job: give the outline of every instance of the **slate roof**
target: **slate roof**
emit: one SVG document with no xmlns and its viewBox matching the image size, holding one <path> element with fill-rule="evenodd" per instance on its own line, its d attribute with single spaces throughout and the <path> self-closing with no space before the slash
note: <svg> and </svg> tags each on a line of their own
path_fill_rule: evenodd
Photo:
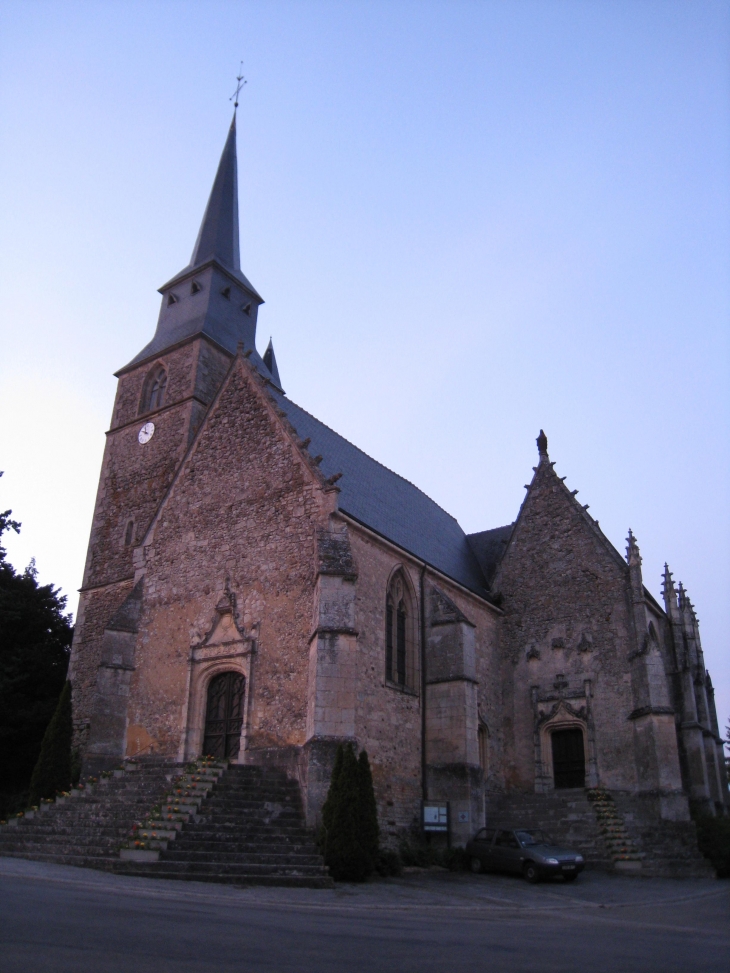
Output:
<svg viewBox="0 0 730 973">
<path fill-rule="evenodd" d="M 514 527 L 514 523 L 504 526 L 468 535 L 467 540 L 479 564 L 488 585 L 491 585 L 500 561 L 508 543 Z"/>
<path fill-rule="evenodd" d="M 358 521 L 479 595 L 486 596 L 485 580 L 476 557 L 463 530 L 455 519 L 410 482 L 382 465 L 276 390 L 270 389 L 278 405 L 284 411 L 301 439 L 310 438 L 309 454 L 323 457 L 320 468 L 327 477 L 341 472 L 339 502 L 339 508 Z"/>
</svg>

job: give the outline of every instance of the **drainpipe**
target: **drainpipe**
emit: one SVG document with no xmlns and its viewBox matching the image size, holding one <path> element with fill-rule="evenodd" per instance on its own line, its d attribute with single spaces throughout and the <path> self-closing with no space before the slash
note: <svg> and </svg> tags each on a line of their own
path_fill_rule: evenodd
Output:
<svg viewBox="0 0 730 973">
<path fill-rule="evenodd" d="M 425 609 L 425 575 L 427 566 L 424 561 L 421 568 L 419 585 L 420 589 L 420 651 L 421 673 L 421 777 L 422 799 L 428 801 L 427 767 L 426 740 L 427 725 L 426 720 L 426 632 Z"/>
</svg>

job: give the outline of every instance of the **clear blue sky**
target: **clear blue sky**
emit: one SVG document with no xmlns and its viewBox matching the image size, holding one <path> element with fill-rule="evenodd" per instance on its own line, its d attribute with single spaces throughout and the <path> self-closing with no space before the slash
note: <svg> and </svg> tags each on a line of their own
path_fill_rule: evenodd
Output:
<svg viewBox="0 0 730 973">
<path fill-rule="evenodd" d="M 473 532 L 513 520 L 536 460 L 535 436 L 544 426 L 559 470 L 622 553 L 629 526 L 642 546 L 645 582 L 657 596 L 665 558 L 697 606 L 708 667 L 716 680 L 721 721 L 730 715 L 729 307 L 730 297 L 729 90 L 730 8 L 727 2 L 427 2 L 65 2 L 0 2 L 0 259 L 3 329 L 0 363 L 0 508 L 11 506 L 25 526 L 8 550 L 18 567 L 35 555 L 41 579 L 61 584 L 75 610 L 104 439 L 114 395 L 113 372 L 143 347 L 155 329 L 160 287 L 189 257 L 231 115 L 230 95 L 241 58 L 248 81 L 240 108 L 239 153 L 243 269 L 267 301 L 259 317 L 259 350 L 273 336 L 285 388 L 292 398 L 432 496 Z"/>
</svg>

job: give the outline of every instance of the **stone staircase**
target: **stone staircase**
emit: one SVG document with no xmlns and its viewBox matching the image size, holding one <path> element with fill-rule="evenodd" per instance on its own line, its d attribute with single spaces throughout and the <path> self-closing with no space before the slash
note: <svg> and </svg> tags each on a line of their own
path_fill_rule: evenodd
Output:
<svg viewBox="0 0 730 973">
<path fill-rule="evenodd" d="M 566 789 L 545 794 L 515 794 L 491 800 L 486 823 L 496 826 L 500 824 L 543 828 L 557 843 L 576 849 L 586 858 L 586 867 L 654 877 L 714 877 L 714 870 L 699 851 L 694 822 L 672 822 L 647 814 L 631 795 L 602 790 Z"/>
<path fill-rule="evenodd" d="M 170 782 L 179 769 L 166 763 L 141 765 L 128 763 L 125 770 L 116 770 L 113 774 L 53 802 L 43 804 L 40 809 L 15 819 L 0 828 L 0 856 L 17 857 L 84 867 L 111 869 L 119 862 L 119 846 L 133 826 L 162 796 L 170 787 Z"/>
<path fill-rule="evenodd" d="M 113 870 L 129 875 L 248 885 L 265 885 L 330 888 L 333 884 L 310 832 L 306 829 L 298 784 L 279 769 L 253 766 L 231 766 L 214 784 L 188 821 L 184 822 L 175 839 L 160 846 L 158 861 L 120 861 Z"/>
</svg>

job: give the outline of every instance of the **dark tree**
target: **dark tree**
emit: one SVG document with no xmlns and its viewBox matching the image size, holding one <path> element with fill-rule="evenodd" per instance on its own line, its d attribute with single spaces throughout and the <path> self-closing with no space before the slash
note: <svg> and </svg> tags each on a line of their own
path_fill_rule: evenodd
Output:
<svg viewBox="0 0 730 973">
<path fill-rule="evenodd" d="M 340 782 L 344 757 L 344 749 L 341 743 L 337 747 L 334 765 L 327 796 L 322 809 L 322 828 L 323 832 L 322 839 L 323 854 L 326 844 L 328 835 L 332 825 L 334 814 L 334 809 L 340 801 Z"/>
<path fill-rule="evenodd" d="M 373 827 L 374 794 L 371 809 L 368 791 L 372 794 L 372 780 L 366 755 L 363 764 L 356 758 L 352 743 L 338 746 L 330 787 L 322 814 L 324 838 L 322 844 L 326 864 L 335 880 L 363 881 L 373 872 L 377 853 L 377 811 Z"/>
<path fill-rule="evenodd" d="M 369 856 L 371 863 L 371 873 L 378 860 L 379 850 L 379 829 L 372 774 L 367 752 L 362 749 L 358 759 L 358 766 L 361 840 Z"/>
<path fill-rule="evenodd" d="M 38 760 L 33 771 L 30 784 L 29 801 L 30 805 L 39 805 L 42 799 L 54 797 L 57 792 L 68 790 L 71 784 L 71 748 L 73 731 L 72 718 L 71 683 L 66 681 L 53 716 L 44 735 Z"/>
<path fill-rule="evenodd" d="M 64 613 L 66 600 L 53 585 L 38 585 L 34 561 L 20 574 L 6 561 L 6 551 L 2 546 L 2 535 L 10 529 L 19 532 L 20 524 L 11 519 L 11 510 L 0 513 L 0 768 L 0 817 L 25 806 L 32 772 L 38 758 L 44 734 L 54 712 L 65 682 L 73 630 L 70 616 Z"/>
</svg>

